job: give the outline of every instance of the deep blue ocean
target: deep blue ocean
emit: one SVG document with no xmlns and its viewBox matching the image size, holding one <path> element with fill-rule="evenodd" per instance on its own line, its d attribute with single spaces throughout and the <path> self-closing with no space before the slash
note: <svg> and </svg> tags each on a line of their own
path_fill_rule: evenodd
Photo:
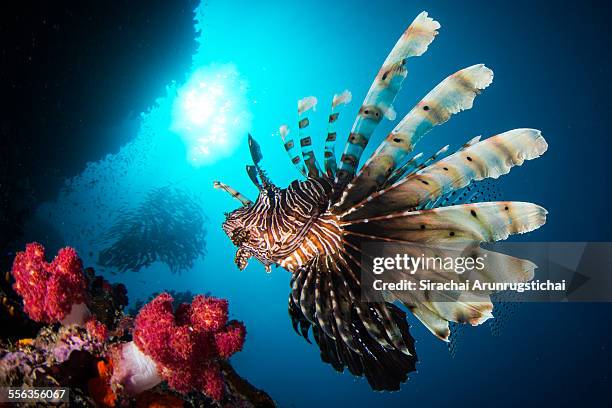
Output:
<svg viewBox="0 0 612 408">
<path fill-rule="evenodd" d="M 247 131 L 261 144 L 266 171 L 277 185 L 284 186 L 298 177 L 283 148 L 277 128 L 284 123 L 297 130 L 296 100 L 314 94 L 320 103 L 310 119 L 314 145 L 321 153 L 332 95 L 349 88 L 354 98 L 340 116 L 336 153 L 340 151 L 360 104 L 385 57 L 410 22 L 424 9 L 441 24 L 440 33 L 423 56 L 408 60 L 408 76 L 394 105 L 399 119 L 444 77 L 475 63 L 484 63 L 495 72 L 493 84 L 477 97 L 474 107 L 436 128 L 421 141 L 417 150 L 432 153 L 447 143 L 456 148 L 476 135 L 489 136 L 522 126 L 541 129 L 550 146 L 545 156 L 517 168 L 497 181 L 504 199 L 535 202 L 549 211 L 547 224 L 535 232 L 516 238 L 521 241 L 609 241 L 612 231 L 609 213 L 610 183 L 610 41 L 606 16 L 601 6 L 572 2 L 526 1 L 501 2 L 479 1 L 345 1 L 258 2 L 208 0 L 194 12 L 194 35 L 199 45 L 191 64 L 139 118 L 111 124 L 103 131 L 109 139 L 120 133 L 134 136 L 119 152 L 110 153 L 68 181 L 56 200 L 42 205 L 27 235 L 30 240 L 46 241 L 52 249 L 65 245 L 75 246 L 86 262 L 114 282 L 125 282 L 132 302 L 163 290 L 191 291 L 229 298 L 232 317 L 244 321 L 248 331 L 245 349 L 231 359 L 238 372 L 271 395 L 281 407 L 510 406 L 606 406 L 612 403 L 610 366 L 612 362 L 612 306 L 608 304 L 520 304 L 505 320 L 499 335 L 492 335 L 489 324 L 466 328 L 458 339 L 454 356 L 415 319 L 409 317 L 420 363 L 398 393 L 372 392 L 366 381 L 335 370 L 320 361 L 318 349 L 294 333 L 287 312 L 290 274 L 279 267 L 269 274 L 255 260 L 241 273 L 234 264 L 235 248 L 220 228 L 225 213 L 237 208 L 237 202 L 211 185 L 219 179 L 254 199 L 257 193 L 243 168 L 250 160 L 247 144 Z M 165 264 L 154 264 L 137 272 L 120 273 L 96 266 L 101 237 L 121 211 L 136 206 L 149 189 L 168 185 L 188 190 L 198 197 L 207 215 L 207 254 L 190 270 L 173 275 Z M 201 82 L 218 89 L 217 98 L 198 102 L 204 116 L 195 119 L 178 104 Z M 396 123 L 383 121 L 368 147 L 370 152 Z M 42 219 L 51 225 L 46 231 L 40 227 Z"/>
</svg>

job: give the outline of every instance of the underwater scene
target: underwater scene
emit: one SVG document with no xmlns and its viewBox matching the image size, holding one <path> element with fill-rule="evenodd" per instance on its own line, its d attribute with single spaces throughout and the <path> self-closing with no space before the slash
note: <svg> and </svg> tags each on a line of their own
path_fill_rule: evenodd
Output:
<svg viewBox="0 0 612 408">
<path fill-rule="evenodd" d="M 280 407 L 611 406 L 612 260 L 608 155 L 611 146 L 607 118 L 610 107 L 610 12 L 605 2 L 366 1 L 202 1 L 3 5 L 3 92 L 9 104 L 1 114 L 0 177 L 0 406 L 167 407 Z"/>
</svg>

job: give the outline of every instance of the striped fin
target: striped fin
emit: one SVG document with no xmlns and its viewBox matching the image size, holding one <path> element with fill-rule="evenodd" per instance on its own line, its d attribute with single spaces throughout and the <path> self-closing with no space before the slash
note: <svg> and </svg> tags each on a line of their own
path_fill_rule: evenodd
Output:
<svg viewBox="0 0 612 408">
<path fill-rule="evenodd" d="M 355 376 L 364 376 L 374 390 L 397 390 L 402 382 L 406 380 L 409 372 L 414 372 L 417 359 L 413 339 L 410 335 L 405 313 L 395 306 L 384 302 L 378 303 L 361 303 L 359 286 L 350 276 L 354 276 L 358 267 L 353 257 L 345 258 L 335 255 L 317 259 L 297 270 L 292 279 L 292 290 L 289 300 L 289 313 L 295 330 L 308 340 L 308 331 L 312 328 L 313 335 L 320 350 L 322 360 L 341 372 L 346 368 Z M 312 304 L 314 298 L 315 313 L 313 317 Z M 301 305 L 302 301 L 311 302 L 306 305 Z"/>
<path fill-rule="evenodd" d="M 302 99 L 298 101 L 298 121 L 300 145 L 303 159 L 308 173 L 308 177 L 319 177 L 322 173 L 322 172 L 315 156 L 312 144 L 312 137 L 306 133 L 310 122 L 306 112 L 316 108 L 317 100 L 315 97 L 311 96 Z"/>
<path fill-rule="evenodd" d="M 316 322 L 321 329 L 330 337 L 334 339 L 336 338 L 332 325 L 334 325 L 334 321 L 331 302 L 327 288 L 327 281 L 329 278 L 328 274 L 318 273 L 316 270 L 311 272 L 315 276 L 315 290 Z"/>
<path fill-rule="evenodd" d="M 398 300 L 406 305 L 417 318 L 435 335 L 442 340 L 448 341 L 450 333 L 447 322 L 464 323 L 478 325 L 493 317 L 493 305 L 490 298 L 492 291 L 432 291 L 396 291 L 389 294 L 390 300 Z M 414 248 L 417 254 L 433 250 L 437 252 L 437 256 L 464 256 L 469 253 L 471 257 L 478 257 L 486 260 L 484 269 L 480 271 L 474 270 L 468 273 L 449 275 L 447 270 L 427 269 L 420 269 L 414 274 L 409 273 L 398 275 L 395 279 L 404 279 L 415 282 L 426 280 L 433 282 L 447 282 L 451 279 L 460 282 L 473 281 L 477 280 L 481 282 L 528 282 L 533 278 L 536 265 L 529 261 L 483 249 L 472 243 L 467 246 L 459 246 L 449 249 L 438 247 L 422 247 Z M 410 252 L 409 245 L 408 249 L 403 252 Z"/>
<path fill-rule="evenodd" d="M 341 200 L 336 206 L 339 211 L 348 208 L 382 187 L 392 173 L 411 151 L 421 138 L 435 126 L 446 122 L 452 115 L 471 108 L 476 95 L 490 84 L 493 78 L 493 72 L 482 64 L 478 64 L 461 70 L 446 78 L 423 98 L 399 123 L 386 138 L 363 166 L 358 175 L 346 188 Z"/>
<path fill-rule="evenodd" d="M 249 206 L 254 203 L 242 194 L 228 185 L 218 181 L 214 181 L 212 186 L 216 189 L 219 189 L 224 191 L 231 195 L 234 198 L 241 202 L 242 206 Z"/>
<path fill-rule="evenodd" d="M 292 163 L 301 174 L 307 177 L 307 171 L 299 151 L 295 145 L 293 138 L 289 136 L 290 131 L 287 125 L 282 125 L 279 129 L 280 134 L 286 151 Z"/>
<path fill-rule="evenodd" d="M 408 58 L 422 55 L 438 33 L 439 23 L 428 16 L 427 12 L 421 12 L 400 38 L 384 62 L 369 90 L 360 109 L 343 152 L 336 178 L 336 191 L 341 191 L 348 182 L 353 178 L 363 152 L 375 128 L 384 116 L 392 120 L 396 117 L 392 105 L 404 79 L 407 75 L 406 62 Z"/>
<path fill-rule="evenodd" d="M 494 136 L 455 153 L 399 181 L 387 188 L 373 194 L 342 215 L 343 220 L 352 220 L 386 214 L 394 211 L 416 209 L 430 202 L 451 191 L 465 187 L 472 181 L 498 177 L 509 172 L 512 167 L 520 165 L 526 160 L 535 159 L 544 153 L 548 146 L 540 131 L 532 129 L 516 129 Z"/>
<path fill-rule="evenodd" d="M 349 221 L 344 227 L 348 233 L 363 231 L 375 236 L 394 240 L 432 244 L 467 241 L 474 242 L 492 242 L 506 239 L 509 235 L 530 232 L 542 226 L 546 221 L 547 210 L 535 204 L 523 202 L 481 202 L 483 203 L 466 204 L 420 211 L 408 211 L 371 218 Z"/>
<path fill-rule="evenodd" d="M 337 170 L 337 164 L 335 154 L 335 147 L 337 136 L 336 127 L 336 123 L 338 119 L 341 106 L 349 103 L 352 99 L 352 94 L 347 90 L 346 90 L 340 94 L 337 94 L 333 97 L 331 109 L 328 121 L 327 135 L 324 147 L 324 164 L 326 173 L 329 178 L 334 178 Z"/>
</svg>

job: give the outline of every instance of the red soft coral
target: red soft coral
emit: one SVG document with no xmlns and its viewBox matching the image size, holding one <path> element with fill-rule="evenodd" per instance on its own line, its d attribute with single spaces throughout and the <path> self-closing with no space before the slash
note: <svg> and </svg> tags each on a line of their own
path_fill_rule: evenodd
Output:
<svg viewBox="0 0 612 408">
<path fill-rule="evenodd" d="M 217 331 L 222 328 L 226 324 L 228 317 L 228 300 L 211 297 L 207 297 L 202 295 L 198 295 L 194 297 L 191 306 L 191 321 L 194 327 L 194 329 L 204 331 Z"/>
<path fill-rule="evenodd" d="M 25 251 L 16 253 L 12 269 L 12 274 L 15 280 L 13 287 L 16 292 L 23 298 L 24 304 L 24 310 L 29 316 L 33 320 L 40 322 L 47 321 L 48 317 L 46 312 L 45 291 L 45 284 L 48 280 L 50 274 L 46 267 L 45 256 L 45 249 L 41 244 L 35 243 L 31 243 L 26 245 Z"/>
<path fill-rule="evenodd" d="M 221 358 L 228 358 L 235 353 L 242 350 L 246 334 L 245 326 L 241 322 L 231 321 L 225 328 L 215 333 L 215 346 Z"/>
<path fill-rule="evenodd" d="M 93 339 L 101 343 L 105 343 L 109 336 L 109 331 L 105 324 L 99 322 L 96 318 L 91 318 L 85 323 L 85 327 L 89 336 Z"/>
<path fill-rule="evenodd" d="M 79 316 L 71 316 L 71 322 L 83 323 L 82 318 L 89 313 L 86 307 L 81 306 L 79 310 L 73 310 L 73 305 L 84 305 L 87 299 L 87 285 L 83 271 L 83 265 L 75 250 L 69 247 L 61 249 L 51 264 L 45 261 L 45 249 L 41 244 L 31 243 L 26 245 L 26 250 L 17 254 L 13 264 L 12 273 L 15 280 L 14 289 L 23 299 L 25 312 L 34 320 L 39 322 L 50 323 L 63 320 L 73 312 Z"/>
<path fill-rule="evenodd" d="M 226 300 L 197 295 L 190 304 L 181 304 L 174 313 L 173 298 L 164 292 L 142 308 L 134 322 L 133 342 L 137 348 L 157 365 L 157 374 L 166 381 L 171 388 L 184 393 L 195 390 L 200 390 L 213 399 L 219 400 L 223 396 L 224 386 L 223 378 L 219 366 L 219 361 L 228 358 L 242 348 L 246 332 L 243 323 L 235 321 L 228 322 L 228 304 Z M 136 367 L 140 366 L 125 360 L 122 365 Z M 131 373 L 128 378 L 139 378 L 135 373 Z M 132 356 L 136 353 L 123 353 L 122 356 Z"/>
</svg>

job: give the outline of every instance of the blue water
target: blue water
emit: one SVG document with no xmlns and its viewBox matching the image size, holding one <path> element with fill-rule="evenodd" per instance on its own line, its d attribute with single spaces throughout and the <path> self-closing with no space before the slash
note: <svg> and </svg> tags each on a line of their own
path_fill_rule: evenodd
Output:
<svg viewBox="0 0 612 408">
<path fill-rule="evenodd" d="M 189 290 L 229 298 L 232 316 L 245 322 L 249 332 L 245 349 L 231 360 L 239 372 L 271 395 L 282 407 L 339 406 L 446 406 L 453 404 L 480 406 L 550 405 L 555 406 L 589 405 L 602 406 L 611 401 L 609 365 L 612 360 L 610 340 L 612 307 L 608 304 L 524 304 L 506 321 L 500 336 L 491 336 L 488 325 L 464 330 L 455 357 L 416 320 L 410 319 L 420 361 L 417 373 L 396 393 L 373 393 L 365 380 L 338 373 L 319 360 L 319 351 L 294 333 L 287 315 L 289 273 L 279 268 L 268 274 L 255 261 L 242 273 L 232 263 L 235 249 L 219 228 L 225 212 L 236 208 L 236 202 L 223 193 L 212 189 L 212 180 L 222 180 L 254 199 L 257 193 L 243 169 L 249 160 L 245 134 L 230 134 L 238 146 L 231 154 L 195 168 L 188 160 L 184 139 L 170 131 L 174 96 L 196 68 L 213 64 L 232 64 L 245 84 L 249 117 L 232 119 L 245 120 L 261 146 L 272 181 L 282 186 L 297 177 L 282 148 L 277 127 L 286 123 L 296 129 L 296 101 L 304 96 L 317 95 L 320 105 L 310 121 L 315 146 L 322 148 L 329 105 L 333 94 L 349 88 L 355 98 L 341 116 L 338 135 L 347 135 L 357 109 L 379 67 L 400 34 L 422 9 L 442 24 L 439 35 L 424 56 L 409 60 L 409 74 L 394 106 L 400 117 L 444 77 L 468 65 L 484 63 L 495 71 L 494 83 L 476 99 L 475 106 L 425 136 L 418 149 L 429 153 L 448 143 L 456 147 L 476 135 L 488 136 L 517 127 L 541 128 L 550 148 L 543 157 L 514 170 L 499 181 L 504 198 L 538 203 L 549 210 L 548 224 L 520 240 L 547 241 L 609 241 L 612 229 L 607 212 L 610 139 L 608 125 L 610 85 L 609 39 L 602 8 L 577 2 L 519 1 L 512 2 L 394 1 L 366 2 L 237 2 L 212 0 L 198 9 L 197 33 L 200 46 L 185 74 L 135 123 L 109 124 L 108 132 L 135 132 L 133 141 L 120 152 L 90 164 L 55 201 L 42 206 L 37 218 L 47 219 L 60 234 L 52 245 L 73 244 L 83 255 L 86 264 L 95 265 L 99 237 L 122 207 L 135 205 L 149 188 L 171 183 L 199 194 L 210 220 L 207 256 L 182 275 L 172 275 L 165 265 L 156 264 L 141 272 L 117 275 L 101 270 L 112 281 L 126 281 L 132 301 L 164 289 Z M 394 123 L 384 122 L 372 141 L 372 149 Z M 41 240 L 34 228 L 29 237 Z"/>
</svg>

